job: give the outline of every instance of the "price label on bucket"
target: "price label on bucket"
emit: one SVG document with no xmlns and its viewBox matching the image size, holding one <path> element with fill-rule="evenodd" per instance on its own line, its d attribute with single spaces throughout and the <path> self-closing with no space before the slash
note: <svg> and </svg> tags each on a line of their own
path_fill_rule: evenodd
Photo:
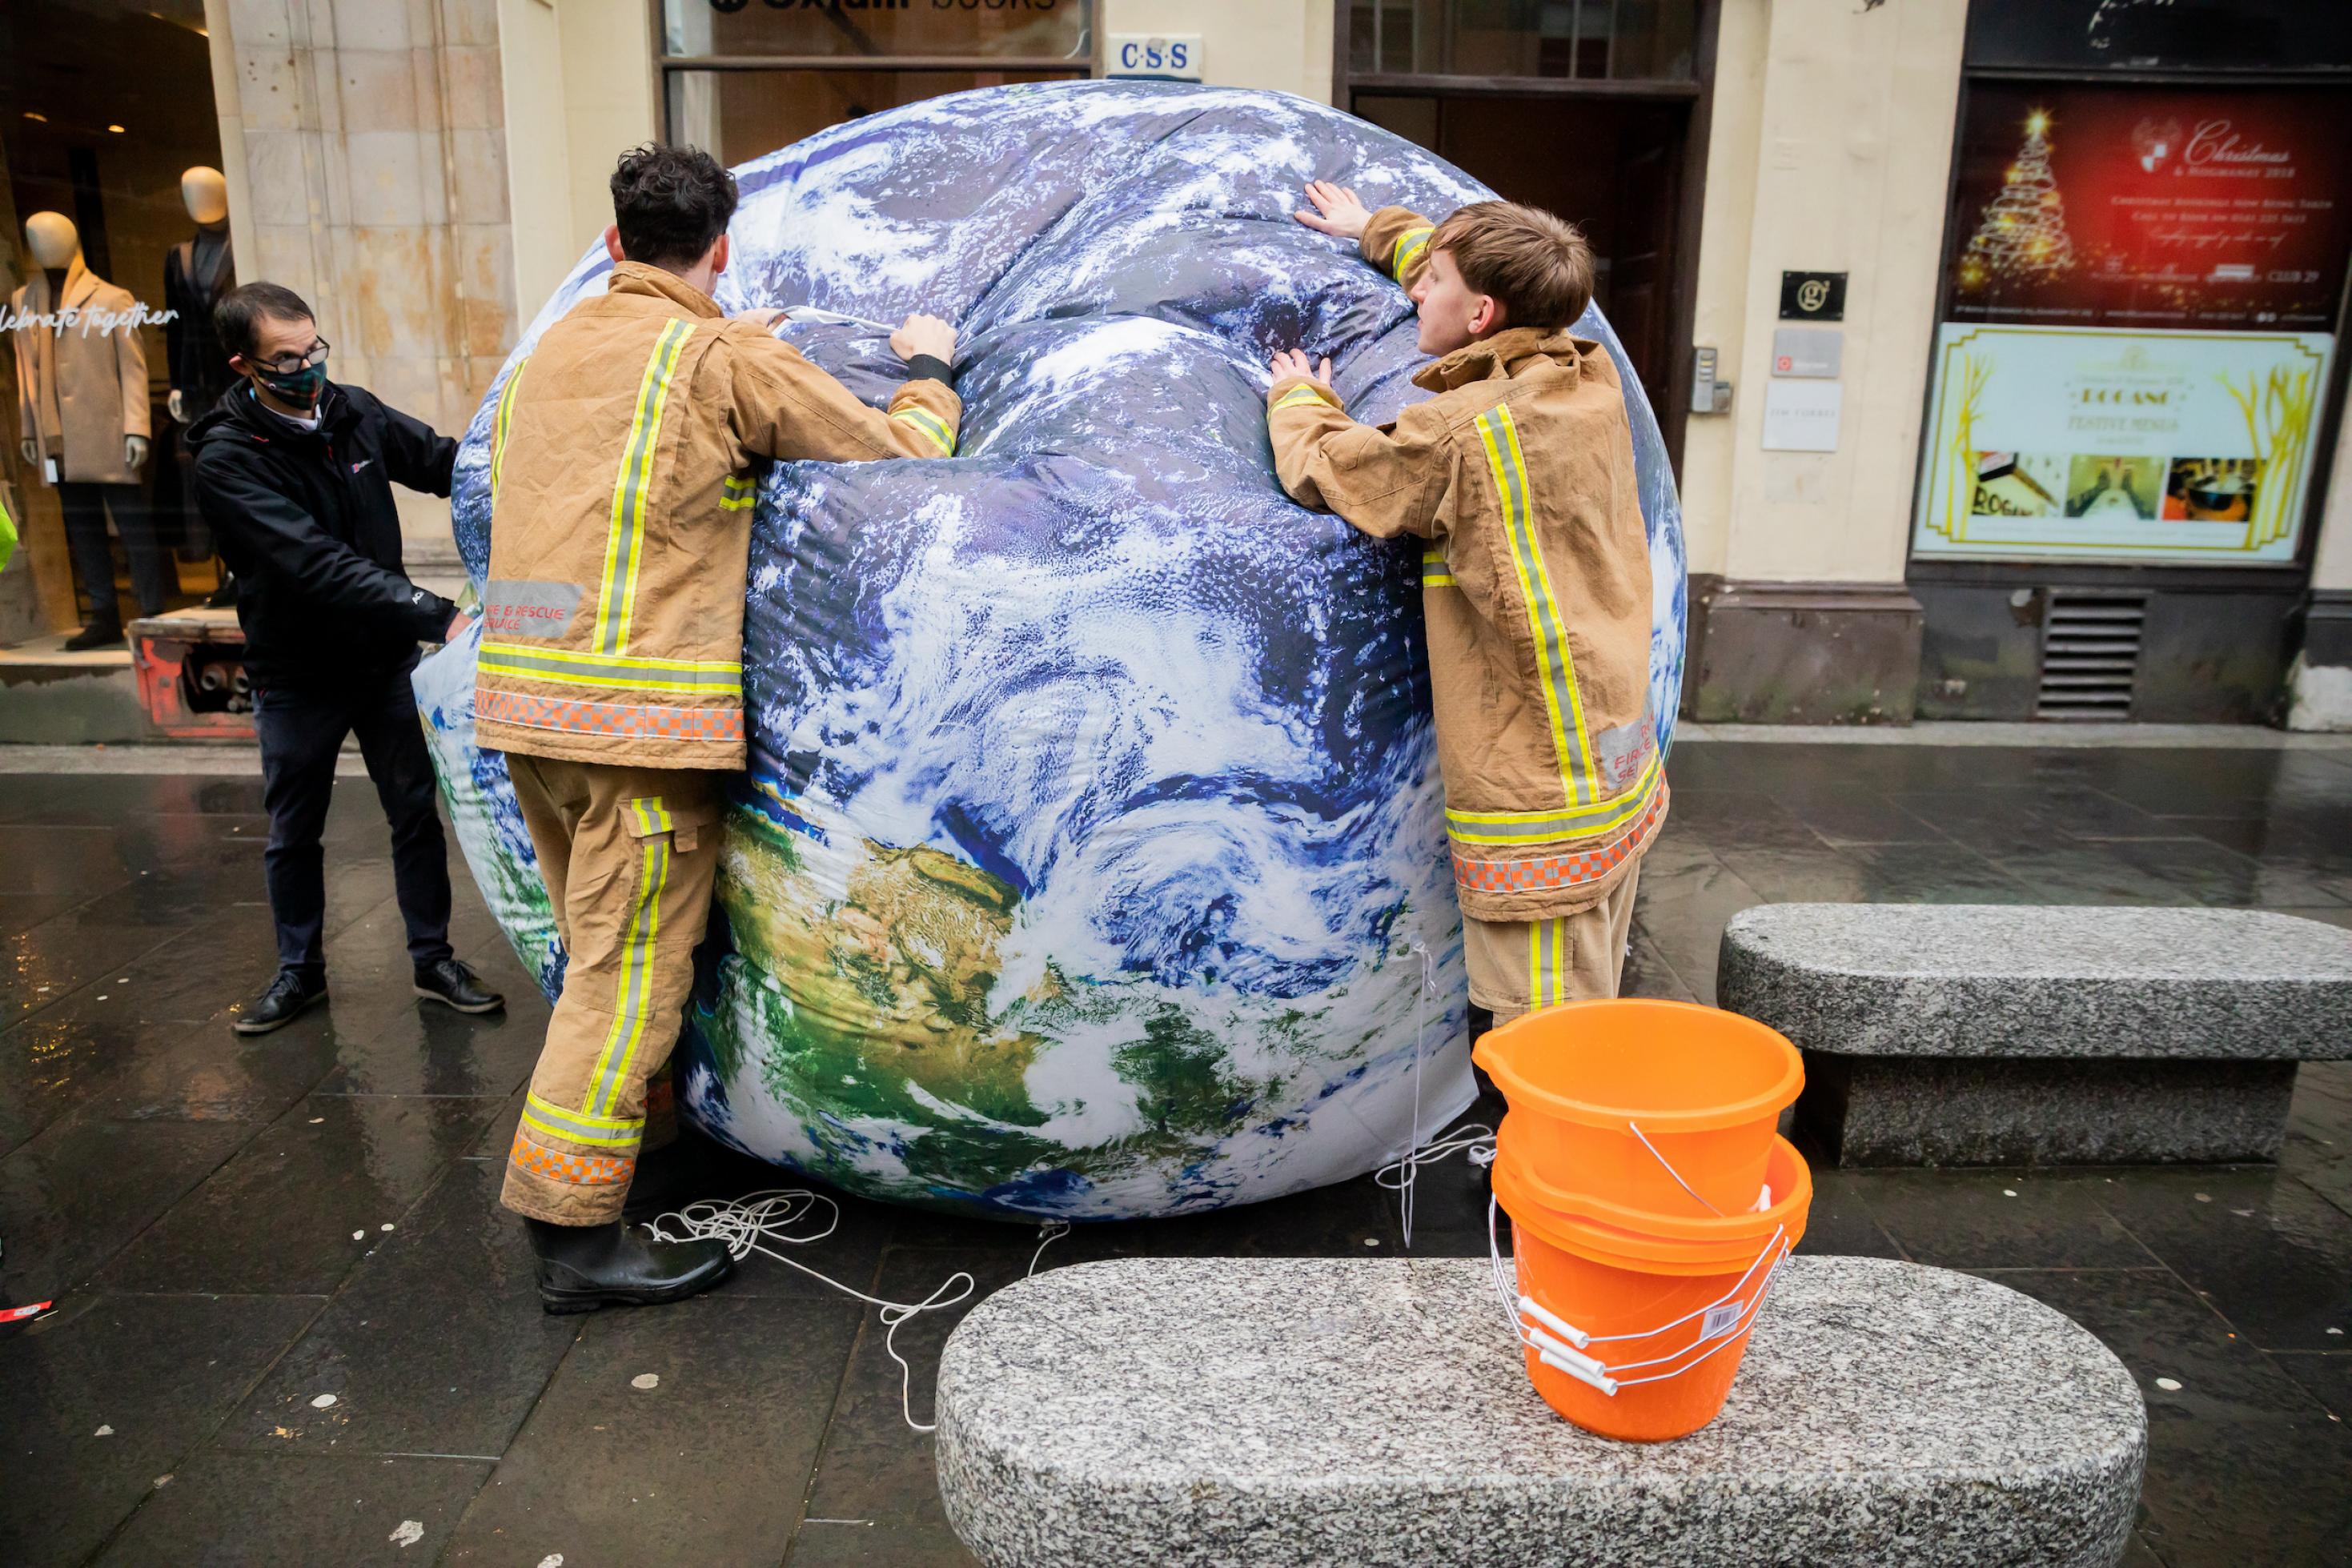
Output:
<svg viewBox="0 0 2352 1568">
<path fill-rule="evenodd" d="M 1738 1301 L 1721 1302 L 1708 1309 L 1702 1321 L 1700 1338 L 1701 1343 L 1717 1338 L 1732 1331 L 1741 1322 L 1745 1310 L 1745 1303 Z"/>
</svg>

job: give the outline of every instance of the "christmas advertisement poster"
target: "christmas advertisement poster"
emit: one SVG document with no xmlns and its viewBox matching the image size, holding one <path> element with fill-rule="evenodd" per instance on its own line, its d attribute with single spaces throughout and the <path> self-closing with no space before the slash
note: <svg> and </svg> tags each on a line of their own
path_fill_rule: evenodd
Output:
<svg viewBox="0 0 2352 1568">
<path fill-rule="evenodd" d="M 1950 320 L 2174 329 L 2333 330 L 2352 238 L 2352 93 L 2337 89 L 1979 84 L 1969 90 L 1948 267 Z"/>
<path fill-rule="evenodd" d="M 2247 564 L 2290 562 L 2295 556 L 2333 339 L 2324 332 L 2137 331 L 1951 322 L 1939 329 L 1913 551 L 1919 558 Z"/>
</svg>

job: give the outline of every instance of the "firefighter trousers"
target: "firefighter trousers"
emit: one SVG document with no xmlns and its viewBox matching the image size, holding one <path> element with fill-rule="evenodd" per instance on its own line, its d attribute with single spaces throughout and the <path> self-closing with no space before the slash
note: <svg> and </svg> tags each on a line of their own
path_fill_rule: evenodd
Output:
<svg viewBox="0 0 2352 1568">
<path fill-rule="evenodd" d="M 715 771 L 586 764 L 509 752 L 508 765 L 567 955 L 567 968 L 510 1153 L 501 1202 L 521 1215 L 562 1225 L 598 1225 L 619 1219 L 638 1157 L 676 1135 L 667 1067 L 692 981 L 692 956 L 707 924 L 719 854 L 723 775 Z"/>
<path fill-rule="evenodd" d="M 1502 923 L 1464 919 L 1464 932 L 1470 998 L 1475 1005 L 1490 1009 L 1496 1027 L 1534 1009 L 1576 1000 L 1613 998 L 1618 995 L 1640 871 L 1638 863 L 1606 897 L 1583 911 L 1539 921 Z"/>
</svg>

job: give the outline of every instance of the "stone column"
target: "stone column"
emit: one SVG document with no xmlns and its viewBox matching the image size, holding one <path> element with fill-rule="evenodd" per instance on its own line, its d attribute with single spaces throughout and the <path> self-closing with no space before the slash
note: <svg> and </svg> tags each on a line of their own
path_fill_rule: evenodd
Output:
<svg viewBox="0 0 2352 1568">
<path fill-rule="evenodd" d="M 240 278 L 280 282 L 309 299 L 335 353 L 331 371 L 452 435 L 463 430 L 517 334 L 496 0 L 207 0 Z M 459 574 L 445 503 L 398 490 L 410 573 L 448 591 Z"/>
</svg>

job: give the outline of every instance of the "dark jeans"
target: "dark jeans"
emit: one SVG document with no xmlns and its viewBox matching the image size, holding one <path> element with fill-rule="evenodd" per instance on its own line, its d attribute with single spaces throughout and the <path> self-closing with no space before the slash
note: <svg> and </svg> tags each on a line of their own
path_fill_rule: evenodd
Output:
<svg viewBox="0 0 2352 1568">
<path fill-rule="evenodd" d="M 334 691 L 272 687 L 257 692 L 256 713 L 270 828 L 265 867 L 282 967 L 322 975 L 325 895 L 321 836 L 333 787 L 337 755 L 346 734 L 355 733 L 391 828 L 395 894 L 405 924 L 410 957 L 418 966 L 454 956 L 446 936 L 452 898 L 436 781 L 407 670 L 361 676 Z"/>
<path fill-rule="evenodd" d="M 151 512 L 138 486 L 66 481 L 57 486 L 73 564 L 91 603 L 89 625 L 118 626 L 121 624 L 111 552 L 108 540 L 107 517 L 110 510 L 128 553 L 134 593 L 141 615 L 161 614 L 178 583 L 170 556 L 159 540 Z"/>
</svg>

